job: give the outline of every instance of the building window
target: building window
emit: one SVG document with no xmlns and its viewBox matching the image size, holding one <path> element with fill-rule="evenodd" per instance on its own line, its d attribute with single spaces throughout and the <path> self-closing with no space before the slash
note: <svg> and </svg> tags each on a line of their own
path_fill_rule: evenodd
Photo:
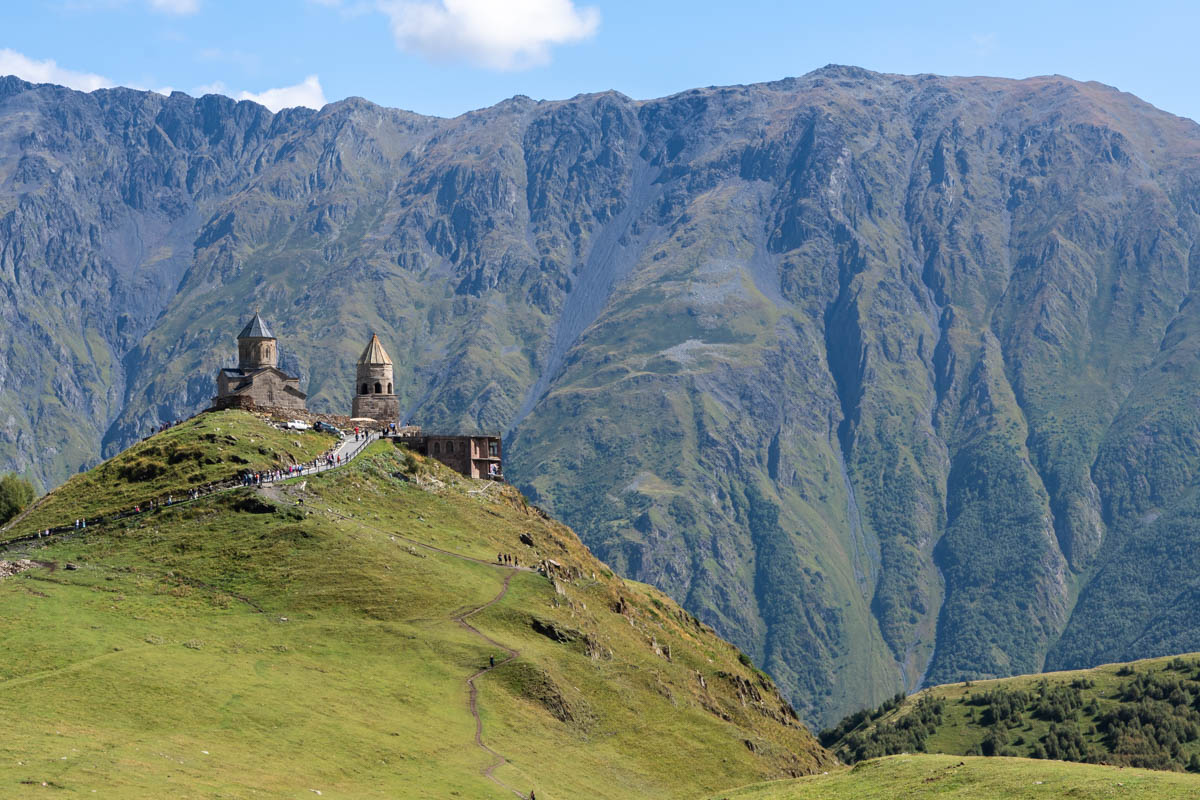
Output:
<svg viewBox="0 0 1200 800">
<path fill-rule="evenodd" d="M 375 393 L 378 394 L 382 393 L 382 388 L 380 383 L 376 382 L 374 387 L 375 389 Z"/>
<path fill-rule="evenodd" d="M 489 442 L 489 453 L 490 457 L 495 458 L 499 457 L 498 450 L 498 444 L 495 442 Z"/>
<path fill-rule="evenodd" d="M 446 452 L 451 455 L 454 451 L 454 446 L 453 442 L 449 441 L 446 444 Z"/>
<path fill-rule="evenodd" d="M 393 385 L 389 382 L 387 385 L 387 392 L 389 395 L 393 393 L 392 386 Z"/>
<path fill-rule="evenodd" d="M 433 446 L 433 455 L 437 456 L 441 454 L 440 443 L 436 441 Z"/>
<path fill-rule="evenodd" d="M 364 394 L 364 395 L 369 393 L 369 389 L 368 384 L 365 383 L 361 385 L 361 390 L 360 394 Z"/>
</svg>

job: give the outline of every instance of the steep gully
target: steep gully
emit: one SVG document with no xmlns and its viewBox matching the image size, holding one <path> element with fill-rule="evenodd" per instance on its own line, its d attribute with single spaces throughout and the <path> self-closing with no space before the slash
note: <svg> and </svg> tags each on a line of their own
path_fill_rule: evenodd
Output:
<svg viewBox="0 0 1200 800">
<path fill-rule="evenodd" d="M 615 287 L 631 274 L 642 249 L 641 245 L 652 231 L 645 229 L 636 237 L 630 236 L 633 224 L 662 191 L 652 189 L 661 171 L 639 156 L 633 168 L 630 195 L 623 209 L 597 233 L 586 260 L 572 280 L 559 317 L 550 335 L 550 347 L 544 365 L 505 434 L 509 438 L 546 393 L 561 371 L 569 351 L 604 309 Z"/>
</svg>

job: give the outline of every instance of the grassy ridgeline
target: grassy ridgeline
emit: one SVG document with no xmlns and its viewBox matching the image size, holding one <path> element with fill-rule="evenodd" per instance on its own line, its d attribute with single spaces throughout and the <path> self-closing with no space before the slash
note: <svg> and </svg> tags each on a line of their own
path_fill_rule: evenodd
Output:
<svg viewBox="0 0 1200 800">
<path fill-rule="evenodd" d="M 44 529 L 73 524 L 73 520 L 129 510 L 134 504 L 163 499 L 172 494 L 179 500 L 192 488 L 233 478 L 242 472 L 275 469 L 308 462 L 337 444 L 334 436 L 313 431 L 280 430 L 245 412 L 223 411 L 202 414 L 136 444 L 109 461 L 76 476 L 40 500 L 31 511 L 0 534 L 0 541 Z"/>
<path fill-rule="evenodd" d="M 380 442 L 347 468 L 257 492 L 241 489 L 94 528 L 82 536 L 29 551 L 34 559 L 55 563 L 0 582 L 0 714 L 22 722 L 0 739 L 0 794 L 12 793 L 28 780 L 83 794 L 95 788 L 123 798 L 194 795 L 297 797 L 318 789 L 324 797 L 512 797 L 480 774 L 492 759 L 475 746 L 464 678 L 505 653 L 454 620 L 497 596 L 509 571 L 492 566 L 498 552 L 513 553 L 528 565 L 550 557 L 560 566 L 557 581 L 529 571 L 513 573 L 507 595 L 469 621 L 486 636 L 520 652 L 518 659 L 477 679 L 484 742 L 509 759 L 495 777 L 524 792 L 536 787 L 538 797 L 695 797 L 750 782 L 835 768 L 836 762 L 798 721 L 767 678 L 743 662 L 738 652 L 658 591 L 614 577 L 564 526 L 543 517 L 510 487 L 473 481 Z M 100 476 L 143 454 L 133 451 L 80 478 L 96 490 L 92 514 L 125 504 L 143 485 L 104 486 Z M 197 446 L 185 427 L 146 442 L 168 453 Z M 255 418 L 235 414 L 238 443 L 271 435 Z M 56 491 L 38 513 L 71 507 Z"/>
<path fill-rule="evenodd" d="M 852 769 L 824 775 L 758 785 L 715 795 L 713 800 L 851 800 L 937 799 L 974 800 L 1049 800 L 1056 797 L 1083 800 L 1120 797 L 1124 800 L 1189 800 L 1200 795 L 1200 777 L 1147 770 L 1012 758 L 989 758 L 936 755 L 898 755 L 861 763 Z"/>
<path fill-rule="evenodd" d="M 908 698 L 897 697 L 877 709 L 853 714 L 834 727 L 821 733 L 822 741 L 849 763 L 906 751 L 991 756 L 1019 756 L 1170 770 L 1200 771 L 1200 656 L 1190 655 L 1152 659 L 1083 670 L 936 686 Z"/>
</svg>

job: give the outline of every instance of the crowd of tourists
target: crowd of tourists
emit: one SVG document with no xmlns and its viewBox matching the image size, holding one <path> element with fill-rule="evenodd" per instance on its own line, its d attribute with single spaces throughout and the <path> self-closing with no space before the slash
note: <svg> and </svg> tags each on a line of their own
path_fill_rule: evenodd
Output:
<svg viewBox="0 0 1200 800">
<path fill-rule="evenodd" d="M 146 438 L 163 432 L 184 422 L 186 420 L 174 420 L 172 421 L 166 422 L 156 426 Z"/>
<path fill-rule="evenodd" d="M 300 465 L 291 465 L 285 468 L 243 473 L 240 477 L 242 486 L 260 486 L 265 483 L 283 480 L 303 474 L 305 470 L 315 466 L 315 461 L 304 466 Z"/>
<path fill-rule="evenodd" d="M 248 471 L 242 474 L 239 479 L 242 486 L 261 486 L 265 483 L 270 483 L 324 470 L 342 465 L 348 461 L 348 457 L 337 453 L 335 448 L 310 461 L 300 464 L 296 464 L 283 468 L 261 471 Z M 365 441 L 370 437 L 366 432 L 358 433 L 356 428 L 355 441 Z"/>
</svg>

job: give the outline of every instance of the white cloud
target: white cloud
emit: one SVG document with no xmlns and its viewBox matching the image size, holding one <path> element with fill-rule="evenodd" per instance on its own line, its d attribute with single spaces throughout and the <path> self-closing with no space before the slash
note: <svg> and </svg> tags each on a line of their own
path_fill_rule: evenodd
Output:
<svg viewBox="0 0 1200 800">
<path fill-rule="evenodd" d="M 287 108 L 300 106 L 316 109 L 323 107 L 327 102 L 317 75 L 310 75 L 302 82 L 293 86 L 269 89 L 260 93 L 242 92 L 237 96 L 237 100 L 249 100 L 262 104 L 274 112 Z"/>
<path fill-rule="evenodd" d="M 195 97 L 200 97 L 209 94 L 231 95 L 231 92 L 223 82 L 218 80 L 212 83 L 203 85 L 196 87 L 188 93 Z"/>
<path fill-rule="evenodd" d="M 56 84 L 87 92 L 115 86 L 114 82 L 101 75 L 79 72 L 60 67 L 54 60 L 35 60 L 13 50 L 0 48 L 0 76 L 13 75 L 32 83 L 45 83 Z M 311 75 L 297 85 L 270 89 L 257 93 L 242 91 L 235 95 L 223 82 L 218 81 L 192 89 L 189 93 L 196 98 L 210 93 L 235 96 L 237 100 L 249 100 L 262 104 L 274 112 L 287 108 L 301 106 L 320 110 L 327 102 L 317 75 Z M 168 85 L 152 89 L 156 94 L 169 95 L 176 88 Z M 130 86 L 136 90 L 143 87 Z"/>
<path fill-rule="evenodd" d="M 153 10 L 171 14 L 188 15 L 196 13 L 199 9 L 199 0 L 149 0 L 149 5 Z"/>
<path fill-rule="evenodd" d="M 510 70 L 545 64 L 550 61 L 550 46 L 585 40 L 593 35 L 599 27 L 600 13 L 595 7 L 576 8 L 572 0 L 380 0 L 379 9 L 389 17 L 393 34 L 399 48 L 437 60 L 465 59 L 493 69 Z"/>
<path fill-rule="evenodd" d="M 103 76 L 91 73 L 78 72 L 60 67 L 54 60 L 49 59 L 40 61 L 31 59 L 20 53 L 9 49 L 0 49 L 0 75 L 14 75 L 24 80 L 34 83 L 52 83 L 87 92 L 114 86 L 114 82 Z"/>
</svg>

